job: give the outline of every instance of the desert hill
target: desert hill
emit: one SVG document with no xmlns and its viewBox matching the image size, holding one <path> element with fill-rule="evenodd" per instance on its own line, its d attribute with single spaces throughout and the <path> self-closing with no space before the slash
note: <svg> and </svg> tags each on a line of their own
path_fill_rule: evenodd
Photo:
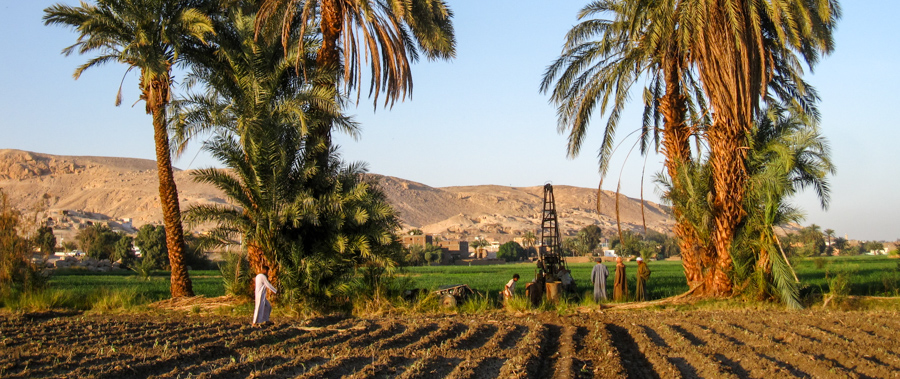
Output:
<svg viewBox="0 0 900 379">
<path fill-rule="evenodd" d="M 18 208 L 26 211 L 33 208 L 45 194 L 49 195 L 50 212 L 66 210 L 79 211 L 113 219 L 130 218 L 135 227 L 150 223 L 161 223 L 162 217 L 158 199 L 158 186 L 155 161 L 142 159 L 80 156 L 59 156 L 15 150 L 0 150 L 0 186 Z M 373 174 L 407 228 L 419 228 L 430 234 L 441 234 L 446 238 L 468 238 L 481 235 L 502 239 L 510 238 L 528 230 L 540 229 L 543 191 L 543 184 L 530 187 L 510 187 L 490 185 L 434 188 L 424 184 L 398 178 Z M 570 235 L 587 225 L 596 224 L 608 232 L 615 228 L 615 194 L 606 190 L 602 194 L 602 214 L 596 214 L 597 189 L 555 185 L 554 190 L 561 232 Z M 190 178 L 190 172 L 176 169 L 175 178 L 183 207 L 200 203 L 228 203 L 221 193 L 210 185 L 195 183 Z M 670 232 L 673 222 L 665 207 L 645 201 L 643 213 L 648 229 Z M 621 196 L 619 207 L 623 229 L 639 229 L 643 223 L 640 200 Z"/>
</svg>

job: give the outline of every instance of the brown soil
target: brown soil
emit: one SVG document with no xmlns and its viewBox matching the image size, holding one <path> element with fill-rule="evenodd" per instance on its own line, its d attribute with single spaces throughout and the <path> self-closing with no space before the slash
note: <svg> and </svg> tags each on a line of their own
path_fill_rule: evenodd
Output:
<svg viewBox="0 0 900 379">
<path fill-rule="evenodd" d="M 738 378 L 801 377 L 895 377 L 900 370 L 899 312 L 734 311 L 641 311 L 596 313 L 565 316 L 542 314 L 517 317 L 501 314 L 481 316 L 408 316 L 372 318 L 289 320 L 258 328 L 234 318 L 135 315 L 89 316 L 55 313 L 25 316 L 0 316 L 0 378 L 53 377 L 139 378 L 154 377 L 241 378 L 245 377 L 358 378 L 481 378 L 512 377 L 549 378 L 626 377 L 649 378 L 695 377 Z"/>
</svg>

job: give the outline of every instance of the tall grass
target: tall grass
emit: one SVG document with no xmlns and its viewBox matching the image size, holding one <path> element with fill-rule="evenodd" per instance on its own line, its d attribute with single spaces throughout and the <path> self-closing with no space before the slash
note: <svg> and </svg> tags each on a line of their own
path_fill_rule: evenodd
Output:
<svg viewBox="0 0 900 379">
<path fill-rule="evenodd" d="M 169 298 L 169 273 L 164 271 L 153 271 L 146 280 L 130 271 L 120 271 L 101 273 L 75 269 L 57 271 L 49 278 L 47 288 L 33 291 L 11 293 L 0 301 L 0 306 L 13 311 L 33 312 L 60 309 L 105 312 L 128 311 L 153 302 Z M 221 277 L 216 271 L 191 271 L 193 287 L 196 294 L 211 297 L 224 295 Z"/>
</svg>

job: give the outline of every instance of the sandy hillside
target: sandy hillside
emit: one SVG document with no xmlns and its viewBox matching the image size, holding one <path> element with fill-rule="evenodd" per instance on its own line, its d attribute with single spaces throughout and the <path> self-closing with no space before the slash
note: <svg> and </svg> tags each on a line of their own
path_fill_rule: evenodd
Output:
<svg viewBox="0 0 900 379">
<path fill-rule="evenodd" d="M 115 218 L 132 218 L 135 226 L 161 222 L 162 214 L 159 207 L 155 161 L 127 158 L 72 156 L 58 156 L 14 150 L 0 150 L 0 186 L 9 196 L 12 203 L 24 210 L 32 208 L 44 194 L 50 194 L 50 210 L 80 210 Z M 448 238 L 464 238 L 477 235 L 511 238 L 525 231 L 540 229 L 543 189 L 542 185 L 531 187 L 508 187 L 491 185 L 437 188 L 394 177 L 371 175 L 377 179 L 406 226 L 420 228 L 429 233 L 442 234 Z M 556 185 L 554 191 L 561 229 L 564 234 L 572 234 L 585 225 L 596 224 L 607 230 L 615 229 L 615 193 L 603 192 L 602 206 L 603 214 L 598 215 L 595 209 L 597 189 Z M 175 177 L 183 207 L 200 203 L 227 203 L 222 194 L 210 186 L 192 182 L 188 171 L 176 170 Z M 669 232 L 673 223 L 665 208 L 646 201 L 643 214 L 648 228 Z M 640 201 L 622 196 L 619 207 L 624 229 L 640 228 L 642 216 Z"/>
</svg>

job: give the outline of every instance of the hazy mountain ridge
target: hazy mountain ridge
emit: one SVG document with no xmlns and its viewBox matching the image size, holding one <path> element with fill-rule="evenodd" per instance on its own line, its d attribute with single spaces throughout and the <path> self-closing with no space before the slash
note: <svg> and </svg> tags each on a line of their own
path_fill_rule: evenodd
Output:
<svg viewBox="0 0 900 379">
<path fill-rule="evenodd" d="M 132 218 L 135 226 L 151 223 L 161 223 L 162 213 L 159 207 L 156 161 L 128 158 L 77 156 L 59 156 L 15 150 L 0 150 L 0 186 L 16 206 L 23 210 L 32 209 L 45 193 L 50 195 L 50 210 L 80 210 L 102 214 L 114 218 Z M 427 233 L 442 234 L 447 238 L 465 238 L 476 235 L 511 236 L 540 228 L 542 207 L 543 185 L 528 187 L 511 187 L 490 185 L 446 187 L 438 188 L 399 178 L 371 174 L 385 193 L 407 228 L 422 228 Z M 602 194 L 602 214 L 598 215 L 595 209 L 597 189 L 555 185 L 554 191 L 560 227 L 563 234 L 572 234 L 586 225 L 596 224 L 607 230 L 615 229 L 615 194 L 606 190 Z M 211 203 L 227 203 L 222 193 L 210 185 L 193 182 L 189 171 L 175 170 L 175 176 L 183 209 L 192 204 Z M 623 229 L 641 229 L 642 219 L 640 201 L 620 195 L 619 211 Z M 643 214 L 648 228 L 669 232 L 673 222 L 666 208 L 654 203 L 645 202 Z"/>
</svg>

